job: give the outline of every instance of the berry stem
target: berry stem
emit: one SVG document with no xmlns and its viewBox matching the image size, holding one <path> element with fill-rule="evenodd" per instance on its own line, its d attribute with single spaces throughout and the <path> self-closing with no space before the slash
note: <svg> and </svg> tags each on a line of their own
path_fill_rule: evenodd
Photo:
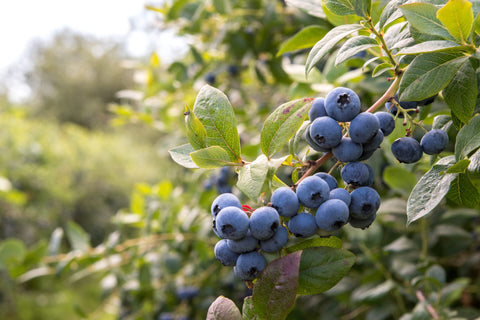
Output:
<svg viewBox="0 0 480 320">
<path fill-rule="evenodd" d="M 399 87 L 400 82 L 403 75 L 403 73 L 399 73 L 385 93 L 365 112 L 369 112 L 373 113 L 374 112 L 384 104 L 388 101 L 393 98 Z"/>
<path fill-rule="evenodd" d="M 333 155 L 331 151 L 325 154 L 313 164 L 297 182 L 294 186 L 294 188 L 295 190 L 297 186 L 302 180 L 311 175 L 324 163 L 330 159 Z"/>
</svg>

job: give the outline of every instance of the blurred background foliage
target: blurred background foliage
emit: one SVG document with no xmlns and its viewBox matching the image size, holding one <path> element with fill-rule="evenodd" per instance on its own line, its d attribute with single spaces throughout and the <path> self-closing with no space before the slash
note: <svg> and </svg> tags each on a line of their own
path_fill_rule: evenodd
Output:
<svg viewBox="0 0 480 320">
<path fill-rule="evenodd" d="M 31 91 L 30 99 L 20 106 L 1 96 L 0 131 L 0 319 L 204 319 L 209 305 L 218 295 L 225 295 L 241 305 L 243 297 L 250 294 L 244 283 L 233 277 L 233 272 L 216 261 L 212 250 L 217 238 L 211 230 L 210 204 L 218 193 L 230 188 L 247 204 L 255 207 L 234 187 L 236 176 L 234 170 L 188 170 L 174 163 L 168 155 L 168 149 L 186 142 L 183 113 L 186 105 L 192 107 L 199 88 L 207 83 L 227 93 L 235 112 L 245 160 L 254 160 L 259 153 L 259 135 L 264 119 L 276 106 L 293 99 L 308 96 L 323 96 L 335 86 L 348 86 L 359 94 L 365 109 L 388 88 L 387 76 L 371 77 L 371 69 L 361 69 L 369 54 L 334 67 L 335 51 L 326 58 L 305 79 L 304 66 L 308 48 L 276 56 L 283 42 L 305 27 L 314 25 L 319 40 L 333 26 L 344 22 L 326 11 L 313 16 L 279 1 L 255 0 L 236 1 L 218 0 L 207 1 L 177 0 L 146 7 L 158 15 L 153 28 L 163 31 L 169 30 L 184 38 L 189 50 L 172 61 L 163 61 L 154 53 L 146 59 L 133 59 L 126 56 L 120 44 L 86 37 L 67 31 L 58 34 L 51 43 L 36 43 L 31 50 L 31 67 L 22 71 Z M 347 228 L 335 234 L 357 255 L 357 261 L 349 275 L 326 294 L 299 297 L 290 319 L 428 319 L 427 302 L 446 318 L 461 316 L 469 320 L 480 316 L 480 249 L 478 208 L 458 208 L 452 203 L 443 203 L 433 215 L 407 228 L 405 212 L 406 198 L 418 179 L 431 167 L 426 157 L 418 165 L 398 165 L 389 152 L 389 144 L 403 133 L 400 119 L 397 130 L 369 162 L 376 172 L 375 187 L 382 196 L 381 213 L 373 226 L 365 231 Z M 432 107 L 432 114 L 446 113 L 446 107 L 440 97 Z M 329 162 L 319 170 L 328 170 L 334 164 Z M 424 120 L 427 125 L 433 125 L 432 116 Z M 386 1 L 374 1 L 380 9 Z M 288 169 L 282 177 L 288 179 Z"/>
</svg>

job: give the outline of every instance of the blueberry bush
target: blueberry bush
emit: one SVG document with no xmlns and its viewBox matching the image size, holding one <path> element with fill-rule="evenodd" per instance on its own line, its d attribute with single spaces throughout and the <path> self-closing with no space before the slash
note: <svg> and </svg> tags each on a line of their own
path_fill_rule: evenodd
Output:
<svg viewBox="0 0 480 320">
<path fill-rule="evenodd" d="M 75 227 L 70 238 L 71 251 L 45 256 L 35 268 L 9 276 L 24 285 L 50 273 L 68 274 L 72 282 L 96 275 L 101 278 L 103 303 L 92 315 L 97 315 L 111 307 L 119 319 L 427 319 L 475 319 L 480 317 L 479 227 L 480 185 L 480 110 L 479 89 L 480 4 L 476 1 L 456 0 L 408 1 L 404 0 L 210 1 L 175 1 L 147 8 L 160 15 L 163 27 L 175 26 L 176 33 L 194 38 L 184 58 L 165 66 L 153 54 L 150 63 L 137 67 L 147 77 L 137 90 L 140 96 L 112 106 L 116 125 L 140 121 L 153 126 L 167 138 L 160 143 L 174 161 L 161 168 L 169 182 L 138 185 L 132 195 L 130 207 L 115 215 L 116 230 L 100 246 L 92 247 L 84 231 Z M 0 266 L 16 266 L 26 258 L 13 255 L 12 244 L 4 243 L 0 250 Z"/>
</svg>

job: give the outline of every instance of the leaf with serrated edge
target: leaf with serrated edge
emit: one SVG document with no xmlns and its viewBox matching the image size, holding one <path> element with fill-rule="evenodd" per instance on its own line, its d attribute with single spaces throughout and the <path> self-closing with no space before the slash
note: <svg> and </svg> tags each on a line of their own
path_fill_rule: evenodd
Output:
<svg viewBox="0 0 480 320">
<path fill-rule="evenodd" d="M 469 154 L 477 150 L 480 146 L 480 115 L 476 115 L 475 117 L 471 119 L 469 123 L 460 130 L 458 134 L 456 139 L 455 152 L 455 157 L 457 161 L 469 156 Z"/>
<path fill-rule="evenodd" d="M 454 42 L 446 40 L 432 40 L 434 41 L 429 41 L 417 44 L 403 49 L 399 51 L 396 55 L 422 54 L 422 53 L 442 51 L 451 50 L 460 50 L 463 48 Z"/>
<path fill-rule="evenodd" d="M 473 16 L 472 3 L 466 0 L 449 0 L 446 5 L 437 11 L 437 17 L 447 29 L 452 36 L 460 41 L 465 44 L 470 34 L 473 24 Z"/>
<path fill-rule="evenodd" d="M 307 74 L 335 45 L 346 37 L 350 34 L 363 28 L 363 26 L 356 24 L 350 24 L 346 25 L 343 25 L 336 27 L 328 32 L 319 42 L 317 42 L 310 52 L 307 58 L 305 69 Z"/>
<path fill-rule="evenodd" d="M 203 125 L 207 132 L 206 141 L 206 146 L 219 146 L 226 150 L 232 162 L 241 162 L 240 149 L 240 141 L 236 125 L 236 121 L 233 109 L 227 97 L 224 93 L 217 89 L 208 85 L 204 85 L 200 90 L 195 101 L 193 111 Z"/>
<path fill-rule="evenodd" d="M 378 46 L 378 43 L 373 39 L 369 37 L 365 36 L 358 36 L 349 39 L 344 43 L 338 52 L 335 62 L 335 66 L 343 62 L 352 57 L 356 54 L 369 48 L 373 47 Z"/>
<path fill-rule="evenodd" d="M 283 42 L 277 54 L 277 57 L 285 53 L 302 49 L 313 47 L 319 40 L 325 36 L 328 30 L 318 26 L 309 26 L 304 28 L 292 37 Z"/>
<path fill-rule="evenodd" d="M 452 181 L 449 191 L 447 195 L 448 199 L 456 203 L 457 205 L 469 208 L 474 208 L 479 204 L 480 196 L 478 191 L 470 179 L 468 174 L 459 174 L 456 179 Z"/>
<path fill-rule="evenodd" d="M 285 319 L 290 311 L 293 307 L 295 301 L 298 284 L 299 268 L 300 260 L 302 252 L 299 251 L 275 260 L 268 264 L 266 268 L 261 273 L 257 280 L 253 289 L 253 303 L 256 312 L 261 319 L 270 320 L 280 320 Z"/>
<path fill-rule="evenodd" d="M 219 296 L 210 306 L 208 310 L 206 320 L 243 320 L 240 312 L 233 301 L 223 296 Z"/>
<path fill-rule="evenodd" d="M 466 60 L 457 72 L 450 83 L 442 91 L 445 101 L 457 118 L 464 123 L 468 123 L 473 114 L 475 107 L 478 90 L 476 73 L 469 60 Z"/>
<path fill-rule="evenodd" d="M 262 152 L 270 158 L 285 145 L 301 126 L 308 115 L 313 99 L 314 98 L 306 98 L 288 102 L 280 106 L 268 116 L 261 131 L 260 142 Z"/>
<path fill-rule="evenodd" d="M 228 153 L 222 148 L 218 146 L 212 146 L 207 148 L 197 150 L 191 153 L 190 155 L 193 161 L 198 167 L 208 169 L 212 169 L 235 164 L 231 162 Z"/>
<path fill-rule="evenodd" d="M 424 33 L 431 35 L 440 36 L 445 39 L 454 40 L 446 28 L 436 16 L 438 8 L 434 5 L 429 3 L 408 3 L 403 5 L 399 6 L 407 20 L 415 29 L 420 30 Z"/>
<path fill-rule="evenodd" d="M 191 153 L 195 151 L 195 149 L 189 144 L 185 144 L 180 146 L 173 148 L 168 151 L 172 159 L 177 163 L 187 168 L 199 168 L 193 161 L 190 155 Z"/>
<path fill-rule="evenodd" d="M 400 85 L 400 97 L 401 101 L 418 101 L 433 96 L 445 87 L 455 75 L 462 65 L 468 58 L 464 56 L 462 52 L 435 52 L 431 53 L 427 53 L 417 56 L 408 67 L 403 76 Z"/>
<path fill-rule="evenodd" d="M 428 214 L 437 206 L 447 193 L 450 187 L 450 183 L 456 178 L 457 174 L 446 174 L 445 171 L 452 166 L 455 160 L 455 156 L 450 156 L 441 159 L 419 180 L 410 194 L 407 204 L 407 225 L 423 217 Z"/>
<path fill-rule="evenodd" d="M 296 293 L 300 295 L 321 293 L 331 288 L 339 282 L 348 272 L 353 265 L 355 260 L 355 255 L 347 250 L 325 247 L 316 247 L 303 250 L 300 262 L 299 275 L 299 285 Z"/>
</svg>

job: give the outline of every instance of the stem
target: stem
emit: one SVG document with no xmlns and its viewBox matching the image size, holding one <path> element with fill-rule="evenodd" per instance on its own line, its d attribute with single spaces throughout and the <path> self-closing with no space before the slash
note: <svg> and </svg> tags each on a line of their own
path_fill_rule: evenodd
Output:
<svg viewBox="0 0 480 320">
<path fill-rule="evenodd" d="M 395 68 L 396 75 L 399 71 L 399 67 L 391 52 L 391 51 L 388 47 L 382 34 L 378 32 L 373 24 L 371 19 L 370 18 L 367 22 L 369 27 L 369 30 L 379 39 L 381 43 L 381 47 L 387 54 L 387 56 L 390 61 Z"/>
<path fill-rule="evenodd" d="M 369 112 L 373 113 L 375 111 L 392 98 L 393 98 L 399 87 L 400 82 L 403 75 L 403 73 L 399 73 L 398 75 L 384 94 L 365 112 Z"/>
<path fill-rule="evenodd" d="M 433 319 L 440 319 L 436 311 L 431 304 L 428 303 L 422 291 L 418 290 L 416 292 L 417 299 L 418 298 L 421 303 L 425 303 L 427 311 L 429 312 Z"/>
<path fill-rule="evenodd" d="M 307 177 L 311 175 L 316 170 L 324 163 L 331 158 L 332 158 L 333 155 L 331 151 L 324 155 L 319 159 L 315 162 L 315 164 L 310 167 L 307 171 L 297 182 L 294 186 L 296 188 L 297 185 Z"/>
</svg>

